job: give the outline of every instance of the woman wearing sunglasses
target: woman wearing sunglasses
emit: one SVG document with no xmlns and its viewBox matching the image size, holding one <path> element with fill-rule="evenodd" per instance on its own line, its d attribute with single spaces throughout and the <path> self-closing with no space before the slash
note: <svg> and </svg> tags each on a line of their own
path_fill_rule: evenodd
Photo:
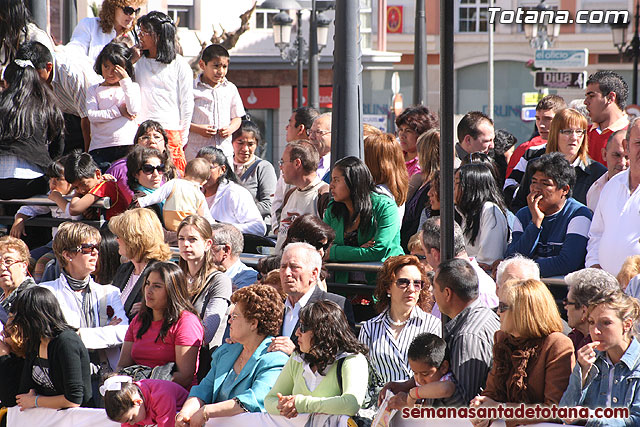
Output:
<svg viewBox="0 0 640 427">
<path fill-rule="evenodd" d="M 120 297 L 120 290 L 114 286 L 97 284 L 90 275 L 95 271 L 99 255 L 100 233 L 96 228 L 80 222 L 65 222 L 59 228 L 53 242 L 53 250 L 61 270 L 61 276 L 53 281 L 40 283 L 40 286 L 50 289 L 57 298 L 67 323 L 75 328 L 79 328 L 78 333 L 87 348 L 91 350 L 107 349 L 100 357 L 106 357 L 112 367 L 116 366 L 120 345 L 124 340 L 128 322 Z"/>
<path fill-rule="evenodd" d="M 419 308 L 418 303 L 422 296 L 426 297 L 428 292 L 426 288 L 427 275 L 424 267 L 417 257 L 410 255 L 389 257 L 384 263 L 378 275 L 378 279 L 374 295 L 377 310 L 380 314 L 364 323 L 360 331 L 359 340 L 369 348 L 369 361 L 380 377 L 381 385 L 394 381 L 405 381 L 414 375 L 408 363 L 408 349 L 414 337 L 422 333 L 431 333 L 441 336 L 441 325 L 439 320 L 434 316 L 425 312 Z M 372 388 L 369 392 L 369 398 L 375 400 L 379 391 Z"/>
<path fill-rule="evenodd" d="M 495 334 L 493 352 L 493 365 L 489 373 L 484 391 L 472 400 L 470 405 L 475 408 L 496 406 L 501 403 L 507 406 L 523 404 L 558 405 L 567 386 L 575 361 L 572 341 L 563 332 L 562 322 L 555 300 L 545 284 L 535 279 L 522 281 L 509 281 L 500 287 L 498 311 L 500 318 L 500 329 Z M 475 427 L 491 425 L 491 420 L 484 419 L 471 420 Z M 522 420 L 506 420 L 506 426 L 514 426 L 522 424 Z"/>
<path fill-rule="evenodd" d="M 511 201 L 510 209 L 514 212 L 523 207 L 527 206 L 527 197 L 530 191 L 531 175 L 527 172 L 527 163 L 547 153 L 560 152 L 574 168 L 576 173 L 576 183 L 572 188 L 573 198 L 586 206 L 586 195 L 591 185 L 608 170 L 605 166 L 588 157 L 587 120 L 578 110 L 568 108 L 559 111 L 554 117 L 551 123 L 548 141 L 546 145 L 540 146 L 527 150 L 505 182 L 505 195 L 507 202 Z"/>
<path fill-rule="evenodd" d="M 136 37 L 133 31 L 142 5 L 146 4 L 146 0 L 103 0 L 100 10 L 99 17 L 88 17 L 81 20 L 75 28 L 70 41 L 66 46 L 66 51 L 87 56 L 93 64 L 98 55 L 107 44 L 114 40 L 125 43 L 130 47 L 137 43 Z"/>
</svg>

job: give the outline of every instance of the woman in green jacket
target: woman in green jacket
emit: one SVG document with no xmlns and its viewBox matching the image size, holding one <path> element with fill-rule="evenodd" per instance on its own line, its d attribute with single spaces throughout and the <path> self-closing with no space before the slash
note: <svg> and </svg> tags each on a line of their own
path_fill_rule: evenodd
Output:
<svg viewBox="0 0 640 427">
<path fill-rule="evenodd" d="M 335 164 L 331 176 L 330 192 L 333 198 L 325 212 L 324 221 L 336 231 L 335 243 L 328 249 L 328 259 L 332 261 L 355 262 L 384 261 L 391 256 L 401 255 L 404 253 L 400 245 L 400 220 L 397 207 L 393 199 L 376 191 L 372 175 L 362 160 L 352 156 L 341 159 Z M 336 272 L 334 280 L 338 282 L 348 282 L 348 274 Z M 368 281 L 375 281 L 375 274 L 371 278 L 367 276 Z"/>
</svg>

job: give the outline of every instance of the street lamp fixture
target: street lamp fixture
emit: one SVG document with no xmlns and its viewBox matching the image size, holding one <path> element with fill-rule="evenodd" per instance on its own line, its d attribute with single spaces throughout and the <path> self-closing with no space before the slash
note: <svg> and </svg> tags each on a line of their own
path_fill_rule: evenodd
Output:
<svg viewBox="0 0 640 427">
<path fill-rule="evenodd" d="M 560 32 L 560 24 L 556 23 L 551 23 L 551 21 L 548 17 L 549 22 L 545 23 L 543 22 L 532 24 L 524 24 L 524 28 L 525 36 L 533 49 L 546 49 L 552 46 L 554 42 L 558 37 Z M 539 4 L 535 8 L 539 16 L 550 16 L 547 14 L 544 13 L 552 10 L 549 6 L 544 4 L 545 0 L 541 0 Z"/>
<path fill-rule="evenodd" d="M 629 22 L 624 22 L 620 20 L 610 23 L 613 43 L 621 56 L 625 56 L 633 60 L 632 93 L 632 103 L 638 105 L 638 96 L 637 92 L 638 86 L 638 64 L 640 56 L 640 41 L 639 32 L 640 10 L 640 1 L 636 1 L 636 7 L 634 23 L 634 31 L 632 39 L 627 44 L 627 33 Z"/>
<path fill-rule="evenodd" d="M 292 25 L 293 20 L 288 13 L 282 11 L 273 17 L 273 33 L 274 41 L 275 45 L 279 48 L 281 52 L 289 46 L 291 37 Z"/>
</svg>

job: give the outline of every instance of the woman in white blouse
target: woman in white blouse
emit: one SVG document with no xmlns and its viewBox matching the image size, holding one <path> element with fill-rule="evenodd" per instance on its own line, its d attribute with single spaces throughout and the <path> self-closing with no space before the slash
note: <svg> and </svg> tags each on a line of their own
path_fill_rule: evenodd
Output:
<svg viewBox="0 0 640 427">
<path fill-rule="evenodd" d="M 88 17 L 81 20 L 74 30 L 70 41 L 66 46 L 67 52 L 80 53 L 88 57 L 92 65 L 103 48 L 114 39 L 125 43 L 130 47 L 137 43 L 132 32 L 136 23 L 136 18 L 140 11 L 140 6 L 146 4 L 146 0 L 104 0 L 101 6 L 99 17 Z"/>
<path fill-rule="evenodd" d="M 464 233 L 466 252 L 472 257 L 486 270 L 490 271 L 494 261 L 502 259 L 507 248 L 509 230 L 505 205 L 502 193 L 499 189 L 491 167 L 488 163 L 473 162 L 461 166 L 455 174 L 454 185 L 454 199 L 456 208 L 463 218 L 462 226 Z"/>
<path fill-rule="evenodd" d="M 417 306 L 423 288 L 427 286 L 426 270 L 417 257 L 410 255 L 389 257 L 384 263 L 378 275 L 374 296 L 377 310 L 380 314 L 364 323 L 360 331 L 359 340 L 370 348 L 369 355 L 370 362 L 383 384 L 392 381 L 405 381 L 413 375 L 408 362 L 407 352 L 414 336 L 427 332 L 441 336 L 441 325 L 439 320 L 431 314 L 426 313 Z M 377 390 L 370 390 L 370 399 L 376 399 Z"/>
<path fill-rule="evenodd" d="M 209 179 L 203 187 L 206 199 L 210 209 L 211 215 L 216 221 L 233 225 L 244 234 L 253 234 L 263 236 L 266 232 L 266 226 L 250 192 L 238 183 L 238 179 L 223 152 L 219 149 L 212 146 L 202 147 L 196 157 L 206 159 L 211 165 L 211 174 Z"/>
<path fill-rule="evenodd" d="M 153 11 L 141 17 L 138 22 L 140 29 L 138 33 L 143 56 L 135 63 L 136 82 L 140 85 L 142 96 L 142 107 L 137 119 L 141 121 L 152 119 L 160 123 L 168 134 L 168 147 L 175 165 L 183 174 L 186 163 L 183 147 L 187 142 L 194 107 L 193 88 L 193 73 L 187 61 L 181 56 L 176 53 L 176 28 L 171 18 L 162 12 Z"/>
</svg>

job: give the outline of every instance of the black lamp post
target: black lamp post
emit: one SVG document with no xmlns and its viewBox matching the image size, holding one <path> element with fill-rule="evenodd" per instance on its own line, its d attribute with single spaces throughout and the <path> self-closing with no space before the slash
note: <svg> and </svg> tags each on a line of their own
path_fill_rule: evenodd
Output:
<svg viewBox="0 0 640 427">
<path fill-rule="evenodd" d="M 640 18 L 640 2 L 636 0 L 636 7 L 634 25 L 634 36 L 628 44 L 626 40 L 626 35 L 629 22 L 620 22 L 620 21 L 611 23 L 613 43 L 618 50 L 619 54 L 633 58 L 632 92 L 632 101 L 636 106 L 638 103 L 638 96 L 637 92 L 638 86 L 638 65 L 640 54 L 639 22 Z"/>
<path fill-rule="evenodd" d="M 316 0 L 312 0 L 311 7 L 309 49 L 302 35 L 302 13 L 303 7 L 297 0 L 267 0 L 260 7 L 267 9 L 278 9 L 282 11 L 273 18 L 274 43 L 279 48 L 282 59 L 289 60 L 292 65 L 297 63 L 297 84 L 298 88 L 297 107 L 303 106 L 303 65 L 309 60 L 309 83 L 308 87 L 309 105 L 315 108 L 319 108 L 318 58 L 321 51 L 327 43 L 328 31 L 331 20 L 319 11 L 316 6 Z M 297 19 L 296 28 L 296 38 L 290 46 L 293 19 L 284 10 L 296 10 Z"/>
</svg>

